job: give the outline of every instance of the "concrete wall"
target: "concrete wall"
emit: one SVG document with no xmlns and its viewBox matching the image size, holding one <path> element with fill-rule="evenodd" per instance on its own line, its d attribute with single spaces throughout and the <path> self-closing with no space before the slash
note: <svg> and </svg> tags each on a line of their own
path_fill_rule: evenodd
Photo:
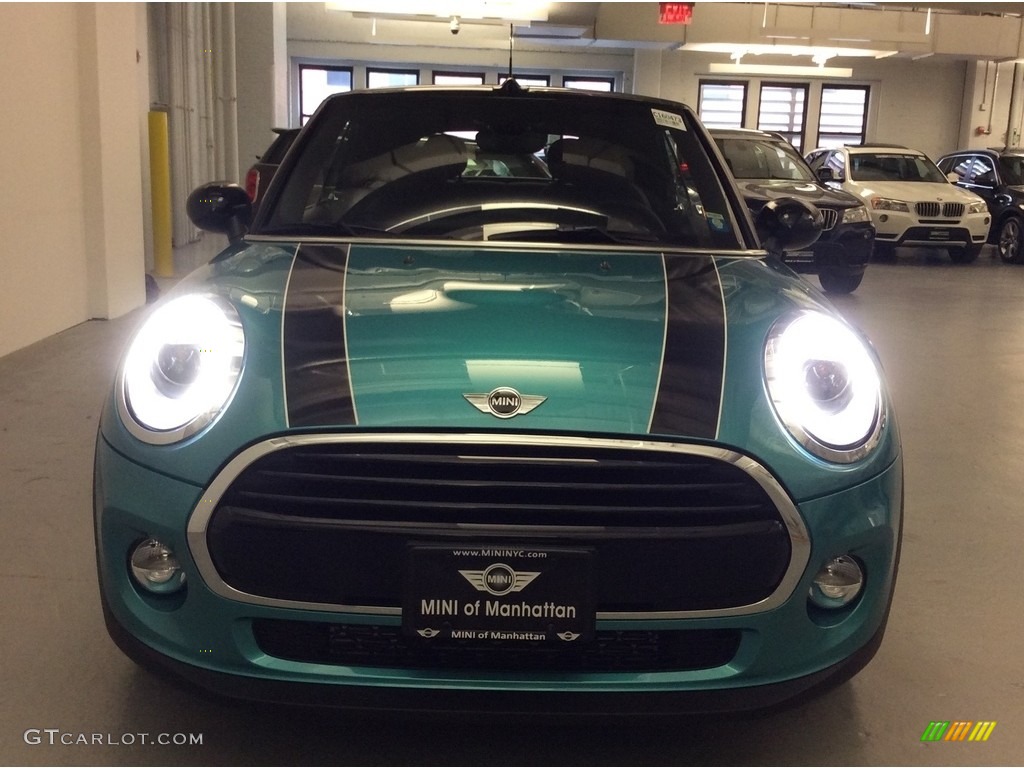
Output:
<svg viewBox="0 0 1024 768">
<path fill-rule="evenodd" d="M 144 302 L 144 260 L 135 32 L 138 7 L 130 4 L 4 4 L 0 4 L 0 100 L 6 106 L 3 130 L 5 150 L 4 179 L 0 187 L 0 254 L 3 290 L 0 305 L 0 356 L 91 318 L 117 316 Z"/>
<path fill-rule="evenodd" d="M 236 42 L 235 53 L 238 75 L 236 79 L 238 126 L 238 167 L 242 183 L 249 167 L 268 147 L 274 137 L 271 128 L 288 126 L 288 71 L 286 29 L 286 14 L 283 2 L 267 3 L 235 3 Z"/>
</svg>

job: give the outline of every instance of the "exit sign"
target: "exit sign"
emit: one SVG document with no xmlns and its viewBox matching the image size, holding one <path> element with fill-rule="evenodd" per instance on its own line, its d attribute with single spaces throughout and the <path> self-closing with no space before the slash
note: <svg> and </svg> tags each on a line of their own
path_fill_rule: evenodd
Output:
<svg viewBox="0 0 1024 768">
<path fill-rule="evenodd" d="M 659 23 L 664 24 L 691 24 L 693 13 L 693 3 L 683 2 L 659 2 Z"/>
</svg>

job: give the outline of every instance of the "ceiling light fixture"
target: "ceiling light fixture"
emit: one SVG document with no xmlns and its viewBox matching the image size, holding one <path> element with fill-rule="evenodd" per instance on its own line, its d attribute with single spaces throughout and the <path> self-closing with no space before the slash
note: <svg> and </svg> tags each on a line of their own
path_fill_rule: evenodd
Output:
<svg viewBox="0 0 1024 768">
<path fill-rule="evenodd" d="M 550 3 L 522 0 L 393 0 L 383 3 L 378 0 L 339 0 L 325 3 L 326 10 L 342 11 L 380 16 L 425 16 L 447 19 L 458 17 L 462 20 L 494 20 L 528 22 L 549 20 Z"/>
<path fill-rule="evenodd" d="M 758 75 L 808 77 L 849 78 L 853 76 L 852 68 L 815 66 L 778 65 L 710 63 L 709 72 L 713 74 Z"/>
</svg>

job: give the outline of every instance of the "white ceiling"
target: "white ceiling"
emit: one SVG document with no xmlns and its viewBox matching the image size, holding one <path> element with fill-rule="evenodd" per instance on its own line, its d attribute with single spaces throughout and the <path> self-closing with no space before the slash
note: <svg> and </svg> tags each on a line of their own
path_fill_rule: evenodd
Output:
<svg viewBox="0 0 1024 768">
<path fill-rule="evenodd" d="M 355 13 L 327 9 L 324 2 L 288 2 L 288 39 L 309 42 L 385 43 L 391 45 L 495 50 L 508 48 L 510 24 L 496 20 L 478 21 L 462 19 L 458 35 L 450 34 L 449 17 L 426 14 L 406 15 Z M 516 48 L 522 50 L 570 50 L 582 47 L 613 48 L 666 48 L 681 47 L 678 42 L 666 41 L 665 28 L 656 25 L 656 3 L 549 2 L 548 20 L 515 25 Z M 875 2 L 837 3 L 762 3 L 730 3 L 757 9 L 755 15 L 783 14 L 801 8 L 845 9 L 860 11 L 902 11 L 924 13 L 930 8 L 936 19 L 956 15 L 966 17 L 1014 17 L 1003 22 L 1019 25 L 1024 12 L 1024 3 L 940 2 L 921 4 Z M 731 9 L 699 0 L 694 5 L 694 31 Z M 629 35 L 617 35 L 615 19 L 623 18 L 622 13 L 653 19 L 646 26 L 632 29 Z M 995 55 L 984 45 L 975 45 L 968 51 L 956 51 L 967 58 L 1007 58 Z M 883 40 L 891 25 L 891 14 L 877 13 L 880 23 L 877 35 Z M 445 0 L 433 0 L 422 5 L 434 13 L 444 12 Z M 923 48 L 910 44 L 900 55 L 920 56 Z M 626 11 L 610 14 L 599 6 L 632 6 Z M 676 27 L 672 32 L 685 40 L 686 30 Z M 385 11 L 390 4 L 382 0 L 379 6 Z M 1008 44 L 1016 52 L 1018 40 Z"/>
</svg>

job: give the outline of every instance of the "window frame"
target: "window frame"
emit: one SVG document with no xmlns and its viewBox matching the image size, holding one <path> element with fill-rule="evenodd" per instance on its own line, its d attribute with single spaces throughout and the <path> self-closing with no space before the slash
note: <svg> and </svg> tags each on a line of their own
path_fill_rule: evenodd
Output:
<svg viewBox="0 0 1024 768">
<path fill-rule="evenodd" d="M 420 69 L 404 68 L 374 67 L 366 67 L 365 76 L 365 88 L 368 90 L 376 90 L 377 88 L 398 87 L 409 87 L 407 86 L 380 86 L 374 87 L 370 85 L 371 75 L 380 73 L 391 75 L 411 75 L 415 77 L 415 83 L 412 85 L 420 85 Z"/>
<path fill-rule="evenodd" d="M 573 74 L 571 75 L 563 75 L 562 80 L 562 87 L 567 88 L 572 88 L 578 90 L 588 90 L 598 92 L 606 92 L 611 93 L 615 92 L 616 79 L 614 77 L 602 76 L 593 76 Z M 587 88 L 568 84 L 572 82 L 604 83 L 608 85 L 607 91 L 599 89 Z"/>
<path fill-rule="evenodd" d="M 511 76 L 524 87 L 550 87 L 552 77 L 548 74 L 539 74 L 515 73 Z M 503 84 L 508 78 L 508 73 L 500 73 L 497 80 L 499 85 Z M 523 81 L 543 81 L 543 83 L 539 83 L 528 82 L 524 84 Z"/>
<path fill-rule="evenodd" d="M 703 123 L 709 127 L 732 128 L 746 128 L 747 104 L 749 96 L 749 81 L 743 80 L 721 80 L 700 78 L 698 85 L 698 102 L 697 107 L 698 115 Z M 707 122 L 703 113 L 704 91 L 704 86 L 714 86 L 737 87 L 742 89 L 740 120 L 738 125 L 732 125 L 714 124 Z"/>
<path fill-rule="evenodd" d="M 468 83 L 464 85 L 482 85 L 486 83 L 486 76 L 485 72 L 475 71 L 439 70 L 431 70 L 431 84 L 438 85 L 438 77 L 476 78 L 480 82 Z M 451 85 L 446 83 L 441 85 Z"/>
<path fill-rule="evenodd" d="M 335 93 L 351 92 L 355 87 L 354 68 L 349 65 L 317 64 L 312 63 L 298 63 L 298 98 L 299 126 L 304 125 L 319 106 L 319 102 L 309 113 L 303 111 L 304 103 L 304 95 L 303 74 L 305 70 L 331 72 L 344 72 L 348 74 L 350 83 L 348 91 L 336 91 Z"/>
<path fill-rule="evenodd" d="M 863 145 L 867 140 L 867 132 L 871 93 L 871 85 L 837 84 L 822 84 L 818 116 L 817 133 L 819 146 L 836 147 L 844 144 L 855 145 Z M 821 123 L 825 114 L 826 91 L 860 91 L 864 92 L 863 110 L 861 116 L 861 124 L 859 133 L 839 131 L 824 131 Z M 857 141 L 846 141 L 843 137 L 857 138 Z M 823 137 L 828 137 L 824 142 Z"/>
<path fill-rule="evenodd" d="M 780 135 L 796 148 L 801 155 L 805 150 L 807 130 L 807 118 L 809 110 L 810 92 L 810 84 L 806 83 L 771 81 L 764 81 L 759 84 L 757 126 L 758 130 Z M 762 126 L 761 121 L 764 114 L 764 93 L 766 88 L 784 89 L 794 91 L 803 91 L 802 109 L 800 115 L 800 131 L 782 131 Z M 800 141 L 794 141 L 792 137 L 797 137 Z"/>
</svg>

